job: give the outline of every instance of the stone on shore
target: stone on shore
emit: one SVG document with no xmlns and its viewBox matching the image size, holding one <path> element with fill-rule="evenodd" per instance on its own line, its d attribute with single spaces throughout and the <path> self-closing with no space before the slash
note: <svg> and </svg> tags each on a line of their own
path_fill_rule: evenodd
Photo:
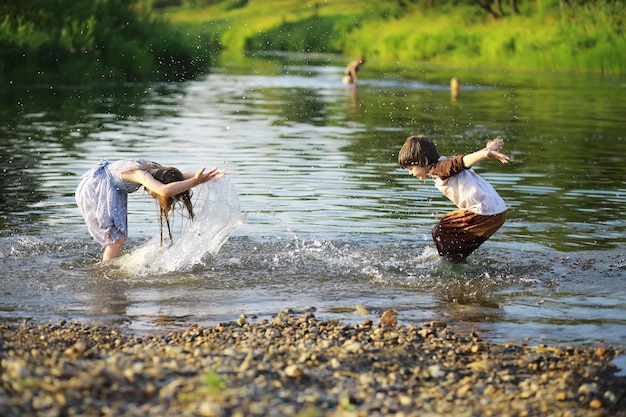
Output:
<svg viewBox="0 0 626 417">
<path fill-rule="evenodd" d="M 140 336 L 111 327 L 92 327 L 76 323 L 0 325 L 0 415 L 5 416 L 320 416 L 422 416 L 453 415 L 458 417 L 489 416 L 626 416 L 626 378 L 615 376 L 616 368 L 610 361 L 618 352 L 608 348 L 561 347 L 505 345 L 483 342 L 475 332 L 465 336 L 456 334 L 441 323 L 427 323 L 421 326 L 374 324 L 368 320 L 354 326 L 335 321 L 320 321 L 311 313 L 297 315 L 280 312 L 271 320 L 251 322 L 244 315 L 232 323 L 222 323 L 209 328 L 192 325 L 182 331 L 159 335 Z"/>
</svg>

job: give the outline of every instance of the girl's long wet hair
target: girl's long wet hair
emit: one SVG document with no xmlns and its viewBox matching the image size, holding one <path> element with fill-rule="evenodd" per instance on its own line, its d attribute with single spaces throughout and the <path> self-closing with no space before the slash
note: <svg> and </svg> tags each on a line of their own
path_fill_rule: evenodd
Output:
<svg viewBox="0 0 626 417">
<path fill-rule="evenodd" d="M 170 213 L 182 204 L 186 209 L 192 221 L 194 217 L 192 201 L 191 202 L 192 193 L 191 189 L 171 197 L 157 197 L 160 210 L 160 223 L 161 247 L 163 244 L 163 227 L 164 221 L 167 225 L 170 246 L 173 242 L 170 220 Z M 157 165 L 149 171 L 155 179 L 164 184 L 185 180 L 181 171 L 174 167 L 164 167 Z"/>
</svg>

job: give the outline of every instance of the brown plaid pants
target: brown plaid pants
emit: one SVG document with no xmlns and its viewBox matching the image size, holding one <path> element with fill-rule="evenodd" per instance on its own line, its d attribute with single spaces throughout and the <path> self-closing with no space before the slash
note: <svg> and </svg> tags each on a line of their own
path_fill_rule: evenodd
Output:
<svg viewBox="0 0 626 417">
<path fill-rule="evenodd" d="M 432 233 L 433 239 L 440 255 L 452 262 L 457 263 L 461 263 L 483 243 L 497 231 L 504 223 L 506 219 L 506 211 L 496 215 L 483 215 L 477 214 L 465 209 L 459 209 L 445 214 L 433 228 Z"/>
</svg>

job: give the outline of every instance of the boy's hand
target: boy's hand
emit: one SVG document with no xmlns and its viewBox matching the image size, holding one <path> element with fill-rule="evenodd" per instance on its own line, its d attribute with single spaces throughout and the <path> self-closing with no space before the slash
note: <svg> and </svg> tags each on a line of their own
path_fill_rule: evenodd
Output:
<svg viewBox="0 0 626 417">
<path fill-rule="evenodd" d="M 497 159 L 503 163 L 508 163 L 512 159 L 508 156 L 500 152 L 504 144 L 503 140 L 499 137 L 492 140 L 487 143 L 486 148 L 487 154 L 487 158 L 493 158 Z"/>
<path fill-rule="evenodd" d="M 497 159 L 503 163 L 508 163 L 512 159 L 508 156 L 500 152 L 500 151 L 503 146 L 504 142 L 499 137 L 492 140 L 487 143 L 486 147 L 477 151 L 467 154 L 463 156 L 463 165 L 467 170 L 477 163 L 485 159 Z"/>
<path fill-rule="evenodd" d="M 510 162 L 511 158 L 509 156 L 497 151 L 488 150 L 488 154 L 487 157 L 490 158 L 494 158 L 505 164 L 509 162 Z"/>
<path fill-rule="evenodd" d="M 503 148 L 504 142 L 500 137 L 498 137 L 488 142 L 486 146 L 486 149 L 498 152 Z"/>
</svg>

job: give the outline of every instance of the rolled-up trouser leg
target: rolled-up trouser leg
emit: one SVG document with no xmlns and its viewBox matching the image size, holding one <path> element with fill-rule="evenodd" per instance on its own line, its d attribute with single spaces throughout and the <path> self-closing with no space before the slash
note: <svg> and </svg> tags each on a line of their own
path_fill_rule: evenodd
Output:
<svg viewBox="0 0 626 417">
<path fill-rule="evenodd" d="M 473 252 L 499 229 L 504 223 L 506 219 L 506 212 L 495 215 L 491 215 L 487 216 L 474 213 L 468 210 L 462 209 L 445 214 L 433 228 L 432 233 L 433 239 L 440 255 L 452 262 L 464 262 L 465 258 Z"/>
</svg>

